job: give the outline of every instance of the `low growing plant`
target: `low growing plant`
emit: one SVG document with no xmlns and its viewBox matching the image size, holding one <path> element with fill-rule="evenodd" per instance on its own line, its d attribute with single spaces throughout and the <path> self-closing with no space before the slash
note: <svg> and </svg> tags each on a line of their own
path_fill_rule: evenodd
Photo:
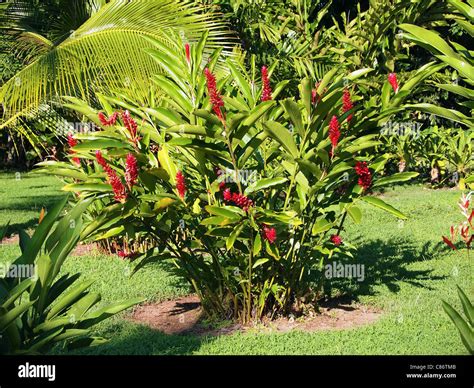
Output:
<svg viewBox="0 0 474 388">
<path fill-rule="evenodd" d="M 59 343 L 70 348 L 95 345 L 105 342 L 104 338 L 94 337 L 91 333 L 91 328 L 98 323 L 142 301 L 137 298 L 105 306 L 97 307 L 102 297 L 89 289 L 93 281 L 77 282 L 81 274 L 60 274 L 62 265 L 79 240 L 80 232 L 83 225 L 81 215 L 91 201 L 81 202 L 60 218 L 67 200 L 67 197 L 46 214 L 30 238 L 24 231 L 20 231 L 20 240 L 21 256 L 11 262 L 0 280 L 0 354 L 36 354 L 46 352 Z M 24 269 L 35 268 L 29 272 Z"/>
</svg>

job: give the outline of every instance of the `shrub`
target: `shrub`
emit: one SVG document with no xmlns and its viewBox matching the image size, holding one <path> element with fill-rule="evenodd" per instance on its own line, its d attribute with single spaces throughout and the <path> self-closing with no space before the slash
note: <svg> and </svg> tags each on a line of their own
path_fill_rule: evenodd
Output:
<svg viewBox="0 0 474 388">
<path fill-rule="evenodd" d="M 380 143 L 377 139 L 379 123 L 400 109 L 401 95 L 396 109 L 389 105 L 385 108 L 357 99 L 356 85 L 371 69 L 362 69 L 345 76 L 333 68 L 316 87 L 309 78 L 301 81 L 299 97 L 276 101 L 285 81 L 273 86 L 271 80 L 272 66 L 258 70 L 253 65 L 249 73 L 238 63 L 230 59 L 218 65 L 219 51 L 205 60 L 203 54 L 205 37 L 194 47 L 170 47 L 155 41 L 156 49 L 149 51 L 168 74 L 155 76 L 154 80 L 164 93 L 160 108 L 140 108 L 126 101 L 105 97 L 101 99 L 106 113 L 100 112 L 71 97 L 68 106 L 84 115 L 101 127 L 101 131 L 76 135 L 77 143 L 70 151 L 71 163 L 57 162 L 42 163 L 42 171 L 66 177 L 70 182 L 63 188 L 100 202 L 100 209 L 83 230 L 82 237 L 100 239 L 127 237 L 131 245 L 140 238 L 151 242 L 151 248 L 145 251 L 120 253 L 138 262 L 136 270 L 150 262 L 171 260 L 179 274 L 187 279 L 201 299 L 206 312 L 212 315 L 237 318 L 244 322 L 300 308 L 303 304 L 312 303 L 320 296 L 324 265 L 340 255 L 351 255 L 340 235 L 348 216 L 358 223 L 362 215 L 357 203 L 361 200 L 405 219 L 403 214 L 377 197 L 368 195 L 372 189 L 391 183 L 411 179 L 417 173 L 402 173 L 384 177 L 378 176 L 387 159 L 386 155 L 377 156 L 367 152 Z M 115 111 L 111 105 L 121 106 L 122 111 Z"/>
</svg>

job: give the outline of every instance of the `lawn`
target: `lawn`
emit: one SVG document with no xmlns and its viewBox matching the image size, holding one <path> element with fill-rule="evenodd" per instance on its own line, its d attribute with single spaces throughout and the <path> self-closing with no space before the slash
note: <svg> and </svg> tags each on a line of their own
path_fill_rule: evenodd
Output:
<svg viewBox="0 0 474 388">
<path fill-rule="evenodd" d="M 357 247 L 354 260 L 365 265 L 365 278 L 363 282 L 341 283 L 336 286 L 346 292 L 356 301 L 382 310 L 383 316 L 374 324 L 347 330 L 308 332 L 270 333 L 266 334 L 250 332 L 214 337 L 187 335 L 166 335 L 143 326 L 126 321 L 123 314 L 102 323 L 97 327 L 97 333 L 111 339 L 107 344 L 80 351 L 81 354 L 312 354 L 316 355 L 365 354 L 467 354 L 456 330 L 442 309 L 440 299 L 444 299 L 459 309 L 455 287 L 458 283 L 469 295 L 473 296 L 472 269 L 464 252 L 453 252 L 441 243 L 440 235 L 447 233 L 450 224 L 460 220 L 457 204 L 460 194 L 458 190 L 432 190 L 420 185 L 408 185 L 387 189 L 383 195 L 384 199 L 409 216 L 407 221 L 402 222 L 379 210 L 363 205 L 364 215 L 360 225 L 348 222 L 343 238 Z M 104 302 L 139 296 L 146 298 L 150 301 L 159 301 L 187 294 L 187 286 L 155 265 L 146 267 L 130 278 L 130 268 L 125 260 L 96 253 L 88 256 L 70 257 L 64 266 L 65 271 L 82 273 L 84 278 L 95 278 L 93 289 L 102 293 Z M 47 208 L 59 198 L 61 183 L 54 178 L 34 176 L 30 173 L 21 175 L 19 179 L 12 173 L 2 173 L 0 177 L 0 226 L 10 220 L 13 229 L 34 227 L 42 206 Z M 15 245 L 1 245 L 0 250 L 0 261 L 11 260 L 19 250 Z"/>
</svg>

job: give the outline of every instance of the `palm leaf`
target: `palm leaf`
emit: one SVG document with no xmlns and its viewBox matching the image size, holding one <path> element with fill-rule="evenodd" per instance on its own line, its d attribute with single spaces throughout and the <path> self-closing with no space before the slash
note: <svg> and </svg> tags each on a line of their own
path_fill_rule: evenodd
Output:
<svg viewBox="0 0 474 388">
<path fill-rule="evenodd" d="M 179 35 L 183 42 L 197 42 L 204 31 L 210 31 L 206 49 L 208 54 L 219 46 L 230 51 L 233 41 L 224 23 L 216 19 L 216 15 L 205 13 L 200 7 L 187 2 L 172 0 L 127 1 L 123 0 L 112 0 L 93 15 L 67 38 L 36 59 L 3 85 L 0 91 L 0 100 L 4 108 L 5 121 L 0 125 L 0 129 L 12 123 L 13 120 L 31 109 L 35 109 L 42 103 L 57 100 L 64 95 L 76 96 L 88 101 L 92 99 L 96 92 L 106 92 L 132 89 L 138 100 L 146 104 L 150 96 L 150 76 L 160 72 L 159 65 L 143 50 L 153 46 L 145 37 L 151 37 L 159 40 L 166 44 L 171 44 L 170 37 Z"/>
</svg>

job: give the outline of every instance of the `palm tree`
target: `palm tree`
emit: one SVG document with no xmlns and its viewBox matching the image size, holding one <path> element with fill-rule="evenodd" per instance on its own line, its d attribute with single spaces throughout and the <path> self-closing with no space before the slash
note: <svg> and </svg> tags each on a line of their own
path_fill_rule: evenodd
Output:
<svg viewBox="0 0 474 388">
<path fill-rule="evenodd" d="M 209 31 L 207 53 L 218 47 L 231 50 L 233 40 L 225 24 L 218 19 L 218 15 L 204 12 L 202 8 L 188 1 L 166 0 L 9 0 L 0 7 L 1 28 L 14 36 L 12 51 L 20 55 L 27 64 L 0 88 L 0 98 L 4 116 L 0 129 L 10 126 L 27 113 L 35 112 L 65 95 L 76 96 L 91 102 L 97 92 L 107 92 L 125 90 L 132 92 L 138 103 L 147 104 L 152 98 L 150 76 L 160 71 L 159 65 L 143 50 L 153 45 L 147 38 L 158 39 L 167 45 L 171 37 L 180 36 L 184 44 L 196 42 L 204 31 Z"/>
</svg>

